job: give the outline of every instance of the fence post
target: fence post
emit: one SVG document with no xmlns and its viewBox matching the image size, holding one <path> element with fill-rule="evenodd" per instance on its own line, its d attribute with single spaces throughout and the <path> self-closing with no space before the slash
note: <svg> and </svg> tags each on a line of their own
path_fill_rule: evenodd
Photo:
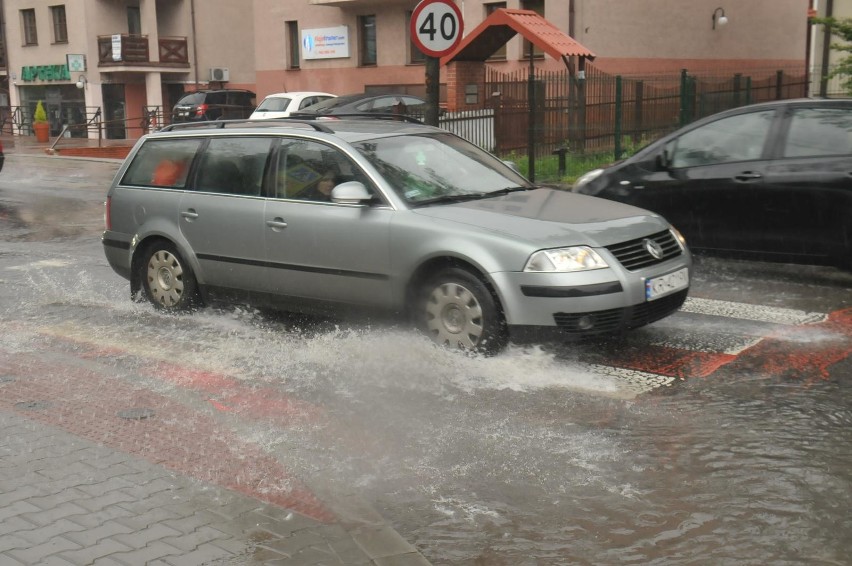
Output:
<svg viewBox="0 0 852 566">
<path fill-rule="evenodd" d="M 641 139 L 641 133 L 643 126 L 644 94 L 644 82 L 640 80 L 636 82 L 635 89 L 634 114 L 634 124 L 632 138 L 633 143 L 636 144 L 640 143 Z"/>
<path fill-rule="evenodd" d="M 622 109 L 622 77 L 618 74 L 615 78 L 615 122 L 614 126 L 615 146 L 615 151 L 614 155 L 616 161 L 621 158 L 622 150 L 622 118 L 623 114 Z"/>
<path fill-rule="evenodd" d="M 681 69 L 680 92 L 680 126 L 682 127 L 688 123 L 687 117 L 688 83 L 687 69 Z"/>
<path fill-rule="evenodd" d="M 747 76 L 746 79 L 745 93 L 746 97 L 745 100 L 745 104 L 748 105 L 752 103 L 752 80 L 751 76 Z"/>
<path fill-rule="evenodd" d="M 742 75 L 739 73 L 735 73 L 733 79 L 733 107 L 738 107 L 741 105 L 740 101 L 741 83 Z"/>
<path fill-rule="evenodd" d="M 528 86 L 528 146 L 527 150 L 528 158 L 528 177 L 530 181 L 535 182 L 535 133 L 536 115 L 535 108 L 536 104 L 535 91 L 535 74 L 534 67 L 533 50 L 531 45 L 529 59 Z"/>
<path fill-rule="evenodd" d="M 782 98 L 783 82 L 783 70 L 778 70 L 776 73 L 776 100 L 780 100 Z"/>
</svg>

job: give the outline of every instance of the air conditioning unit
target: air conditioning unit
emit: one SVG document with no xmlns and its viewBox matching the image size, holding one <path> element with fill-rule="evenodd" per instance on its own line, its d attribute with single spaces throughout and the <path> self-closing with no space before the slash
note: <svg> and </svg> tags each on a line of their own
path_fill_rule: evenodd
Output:
<svg viewBox="0 0 852 566">
<path fill-rule="evenodd" d="M 223 82 L 229 81 L 229 68 L 221 67 L 211 67 L 210 70 L 210 81 Z"/>
</svg>

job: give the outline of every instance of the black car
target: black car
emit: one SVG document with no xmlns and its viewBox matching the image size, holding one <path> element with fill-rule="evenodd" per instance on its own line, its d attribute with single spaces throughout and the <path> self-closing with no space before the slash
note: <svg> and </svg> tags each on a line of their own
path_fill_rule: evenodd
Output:
<svg viewBox="0 0 852 566">
<path fill-rule="evenodd" d="M 691 124 L 651 144 L 629 158 L 604 169 L 593 170 L 580 178 L 572 189 L 576 192 L 608 198 L 656 211 L 683 232 L 692 250 L 712 250 L 738 257 L 799 263 L 833 265 L 847 269 L 852 267 L 852 100 L 797 99 L 751 105 L 719 113 Z"/>
<path fill-rule="evenodd" d="M 172 122 L 204 121 L 222 119 L 247 119 L 255 109 L 256 103 L 256 94 L 250 90 L 230 89 L 223 89 L 219 90 L 202 90 L 185 94 L 175 105 L 172 112 Z"/>
<path fill-rule="evenodd" d="M 290 114 L 296 117 L 313 117 L 321 115 L 350 114 L 366 113 L 399 114 L 421 119 L 425 116 L 427 101 L 419 97 L 406 94 L 369 94 L 362 93 L 341 96 L 328 99 Z"/>
</svg>

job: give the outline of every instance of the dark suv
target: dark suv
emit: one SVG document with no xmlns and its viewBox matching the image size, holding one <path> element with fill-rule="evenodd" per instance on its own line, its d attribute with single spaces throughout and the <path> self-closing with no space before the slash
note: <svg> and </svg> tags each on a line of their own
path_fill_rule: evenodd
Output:
<svg viewBox="0 0 852 566">
<path fill-rule="evenodd" d="M 248 90 L 223 89 L 221 90 L 204 90 L 188 93 L 181 98 L 173 108 L 172 117 L 172 122 L 181 122 L 204 121 L 222 119 L 246 119 L 251 115 L 256 105 L 256 94 Z"/>
</svg>

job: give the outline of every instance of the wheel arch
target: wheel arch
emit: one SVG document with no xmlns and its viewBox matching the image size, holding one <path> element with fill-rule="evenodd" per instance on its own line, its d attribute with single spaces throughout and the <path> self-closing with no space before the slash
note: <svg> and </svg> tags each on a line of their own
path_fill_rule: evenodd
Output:
<svg viewBox="0 0 852 566">
<path fill-rule="evenodd" d="M 203 284 L 200 275 L 196 259 L 194 254 L 187 252 L 187 248 L 173 238 L 161 233 L 150 233 L 143 238 L 138 240 L 133 248 L 131 256 L 131 270 L 130 279 L 131 295 L 134 296 L 140 292 L 142 283 L 139 277 L 140 269 L 140 265 L 144 260 L 145 251 L 158 242 L 163 242 L 173 244 L 181 256 L 188 264 L 200 288 Z"/>
<path fill-rule="evenodd" d="M 438 256 L 425 259 L 413 272 L 407 283 L 405 291 L 405 308 L 409 310 L 414 303 L 420 288 L 437 273 L 444 269 L 451 268 L 457 268 L 466 270 L 481 281 L 493 296 L 497 305 L 501 312 L 505 316 L 503 301 L 493 282 L 486 272 L 473 262 L 466 259 L 454 256 Z"/>
</svg>

